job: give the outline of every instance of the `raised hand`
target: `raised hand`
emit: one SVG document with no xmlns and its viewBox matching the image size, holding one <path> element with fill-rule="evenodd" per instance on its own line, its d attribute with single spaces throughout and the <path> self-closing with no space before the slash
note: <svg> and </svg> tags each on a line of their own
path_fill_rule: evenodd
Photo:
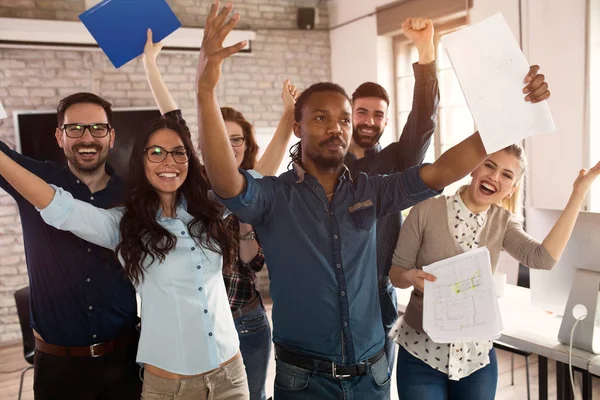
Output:
<svg viewBox="0 0 600 400">
<path fill-rule="evenodd" d="M 153 42 L 152 30 L 148 28 L 147 33 L 147 39 L 142 57 L 144 62 L 155 62 L 158 55 L 163 46 L 163 42 L 161 41 L 157 43 Z"/>
<path fill-rule="evenodd" d="M 242 50 L 246 45 L 245 40 L 234 45 L 227 47 L 223 47 L 223 43 L 226 37 L 233 29 L 240 19 L 239 14 L 234 14 L 228 21 L 227 18 L 233 7 L 232 3 L 227 3 L 219 12 L 220 2 L 217 0 L 212 4 L 206 19 L 197 72 L 196 81 L 196 87 L 197 91 L 213 91 L 218 83 L 221 72 L 221 66 L 224 59 Z"/>
<path fill-rule="evenodd" d="M 532 65 L 524 81 L 528 84 L 524 88 L 522 92 L 526 94 L 525 101 L 535 103 L 540 102 L 549 98 L 550 96 L 550 92 L 548 89 L 548 85 L 543 74 L 539 74 L 540 67 L 537 65 Z"/>
<path fill-rule="evenodd" d="M 573 193 L 578 194 L 585 197 L 592 184 L 600 174 L 600 161 L 594 166 L 589 170 L 584 169 L 580 170 L 579 174 L 573 185 Z"/>
<path fill-rule="evenodd" d="M 407 18 L 402 25 L 404 35 L 415 44 L 419 54 L 419 64 L 430 64 L 435 58 L 435 49 L 433 41 L 434 29 L 432 20 L 423 18 Z"/>
<path fill-rule="evenodd" d="M 300 92 L 295 85 L 291 84 L 290 79 L 286 79 L 283 84 L 282 95 L 282 99 L 284 103 L 284 109 L 291 110 L 293 111 L 295 104 Z"/>
</svg>

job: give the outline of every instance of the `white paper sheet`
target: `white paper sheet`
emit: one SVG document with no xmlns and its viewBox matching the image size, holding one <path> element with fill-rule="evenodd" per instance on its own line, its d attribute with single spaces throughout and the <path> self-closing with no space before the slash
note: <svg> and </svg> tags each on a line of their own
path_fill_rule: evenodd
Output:
<svg viewBox="0 0 600 400">
<path fill-rule="evenodd" d="M 483 340 L 491 340 L 499 338 L 503 327 L 492 274 L 489 251 L 484 247 L 448 259 L 437 262 L 423 268 L 424 271 L 436 276 L 436 282 L 425 281 L 424 294 L 423 328 L 433 341 L 439 343 L 464 342 Z"/>
<path fill-rule="evenodd" d="M 546 101 L 533 104 L 524 100 L 525 95 L 522 91 L 525 85 L 524 79 L 529 70 L 529 65 L 500 12 L 480 22 L 444 36 L 441 40 L 453 66 L 463 92 L 488 154 L 492 153 L 530 136 L 555 131 L 555 126 Z"/>
<path fill-rule="evenodd" d="M 4 108 L 3 107 L 2 103 L 0 103 L 0 120 L 3 119 L 7 118 L 7 114 Z"/>
</svg>

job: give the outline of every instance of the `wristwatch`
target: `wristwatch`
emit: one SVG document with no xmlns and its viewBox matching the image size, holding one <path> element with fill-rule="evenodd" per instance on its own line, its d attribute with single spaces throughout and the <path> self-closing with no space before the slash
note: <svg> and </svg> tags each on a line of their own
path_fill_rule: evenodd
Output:
<svg viewBox="0 0 600 400">
<path fill-rule="evenodd" d="M 240 240 L 249 241 L 251 241 L 256 240 L 256 236 L 254 231 L 252 231 L 240 237 Z"/>
</svg>

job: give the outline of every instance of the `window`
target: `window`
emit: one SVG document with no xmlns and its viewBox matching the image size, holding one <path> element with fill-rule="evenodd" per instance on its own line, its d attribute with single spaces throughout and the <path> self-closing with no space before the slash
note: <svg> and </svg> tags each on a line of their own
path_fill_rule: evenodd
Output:
<svg viewBox="0 0 600 400">
<path fill-rule="evenodd" d="M 438 110 L 438 124 L 426 156 L 425 162 L 433 162 L 444 152 L 472 134 L 475 130 L 472 117 L 451 64 L 444 51 L 441 43 L 436 39 L 437 74 L 439 83 L 440 96 L 440 102 Z M 396 65 L 396 99 L 398 118 L 398 138 L 402 131 L 412 107 L 412 100 L 415 80 L 411 63 L 418 61 L 418 53 L 416 47 L 411 42 L 396 40 L 394 46 Z M 469 176 L 447 187 L 443 192 L 447 195 L 454 194 L 459 187 L 469 182 Z"/>
</svg>

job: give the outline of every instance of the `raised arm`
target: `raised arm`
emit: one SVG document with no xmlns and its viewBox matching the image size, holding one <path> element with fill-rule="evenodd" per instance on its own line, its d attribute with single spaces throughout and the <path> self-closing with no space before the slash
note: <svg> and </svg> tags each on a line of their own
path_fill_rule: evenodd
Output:
<svg viewBox="0 0 600 400">
<path fill-rule="evenodd" d="M 475 169 L 486 158 L 486 152 L 478 132 L 471 136 L 442 154 L 435 163 L 425 166 L 421 170 L 421 177 L 427 186 L 435 190 L 440 190 L 446 186 L 461 179 Z M 526 85 L 523 90 L 524 96 L 524 100 L 535 103 L 545 100 L 551 96 L 544 75 L 538 74 L 539 70 L 539 66 L 535 65 L 530 67 L 530 71 L 525 78 Z"/>
<path fill-rule="evenodd" d="M 222 62 L 227 57 L 239 51 L 245 46 L 245 41 L 223 49 L 223 42 L 228 33 L 232 30 L 239 20 L 239 14 L 236 14 L 226 22 L 227 17 L 232 8 L 232 3 L 227 4 L 219 13 L 219 1 L 217 0 L 211 7 L 205 23 L 204 34 L 199 58 L 196 85 L 199 134 L 199 145 L 203 158 L 208 176 L 214 191 L 221 198 L 233 198 L 245 190 L 246 181 L 238 170 L 219 106 L 216 93 L 216 86 L 220 78 Z"/>
<path fill-rule="evenodd" d="M 0 151 L 0 174 L 11 187 L 33 205 L 39 209 L 47 207 L 54 197 L 54 189 L 43 180 L 36 175 L 24 168 L 2 151 Z"/>
<path fill-rule="evenodd" d="M 565 208 L 556 222 L 541 244 L 524 232 L 520 223 L 514 220 L 509 221 L 503 244 L 504 249 L 515 258 L 528 267 L 538 269 L 551 269 L 559 260 L 567 245 L 586 195 L 591 185 L 600 174 L 600 162 L 588 171 L 581 170 L 573 186 L 573 190 Z"/>
<path fill-rule="evenodd" d="M 276 174 L 286 152 L 288 143 L 292 133 L 292 128 L 294 120 L 294 105 L 299 93 L 298 89 L 287 80 L 283 83 L 282 96 L 284 104 L 284 111 L 274 135 L 266 149 L 263 155 L 257 163 L 254 169 L 264 176 L 272 176 Z"/>
<path fill-rule="evenodd" d="M 152 39 L 152 33 L 151 29 L 147 29 L 147 41 L 144 48 L 144 52 L 142 56 L 143 65 L 145 70 L 147 80 L 153 94 L 154 99 L 162 115 L 178 109 L 178 107 L 165 84 L 157 64 L 157 56 L 163 46 L 163 42 L 154 43 Z"/>
</svg>

